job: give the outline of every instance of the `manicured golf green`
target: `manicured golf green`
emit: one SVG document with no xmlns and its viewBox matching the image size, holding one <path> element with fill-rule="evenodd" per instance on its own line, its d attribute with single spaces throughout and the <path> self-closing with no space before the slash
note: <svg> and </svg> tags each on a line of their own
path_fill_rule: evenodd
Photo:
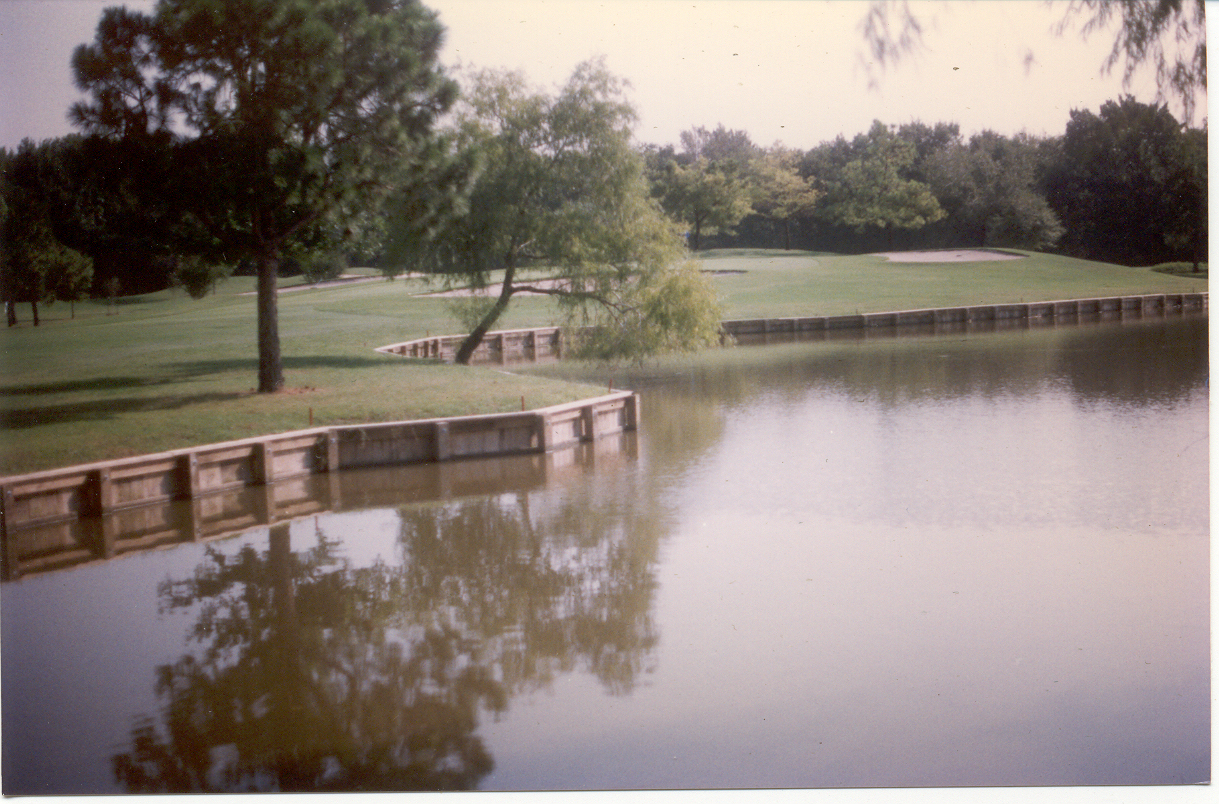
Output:
<svg viewBox="0 0 1219 804">
<path fill-rule="evenodd" d="M 76 304 L 74 319 L 65 303 L 43 309 L 42 326 L 30 326 L 28 304 L 18 308 L 22 324 L 0 334 L 0 413 L 6 430 L 0 444 L 0 476 L 293 429 L 316 425 L 422 418 L 514 410 L 539 407 L 595 394 L 603 389 L 484 368 L 433 364 L 376 354 L 373 346 L 459 330 L 445 299 L 417 295 L 430 289 L 418 280 L 384 280 L 282 293 L 280 323 L 287 391 L 273 395 L 256 395 L 255 309 L 252 278 L 233 278 L 201 302 L 171 291 L 105 303 Z M 1206 290 L 1206 280 L 1031 253 L 1027 259 L 982 263 L 889 263 L 877 257 L 752 250 L 703 253 L 705 269 L 720 272 L 716 277 L 728 318 L 818 315 L 1109 295 Z M 551 324 L 558 318 L 549 299 L 518 297 L 499 328 Z"/>
</svg>

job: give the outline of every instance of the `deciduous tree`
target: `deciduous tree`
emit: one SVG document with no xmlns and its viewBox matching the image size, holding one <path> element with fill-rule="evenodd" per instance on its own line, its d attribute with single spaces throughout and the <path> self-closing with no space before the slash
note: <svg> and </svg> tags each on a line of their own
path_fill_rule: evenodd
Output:
<svg viewBox="0 0 1219 804">
<path fill-rule="evenodd" d="M 1192 243 L 1182 253 L 1180 239 L 1173 236 L 1183 225 L 1197 224 L 1201 198 L 1197 191 L 1180 194 L 1191 183 L 1182 181 L 1187 175 L 1199 176 L 1201 164 L 1196 154 L 1191 160 L 1182 128 L 1164 106 L 1143 104 L 1128 96 L 1118 101 L 1105 102 L 1097 114 L 1089 110 L 1073 110 L 1057 158 L 1047 177 L 1047 198 L 1067 229 L 1060 246 L 1072 256 L 1131 265 L 1149 265 L 1193 255 Z"/>
<path fill-rule="evenodd" d="M 867 135 L 860 135 L 853 150 L 860 155 L 846 163 L 836 177 L 829 180 L 822 214 L 831 221 L 863 231 L 872 227 L 884 231 L 890 240 L 895 229 L 916 229 L 945 217 L 944 213 L 927 185 L 907 177 L 905 173 L 914 163 L 916 152 L 914 144 L 901 139 L 880 121 L 875 121 Z"/>
<path fill-rule="evenodd" d="M 744 131 L 727 129 L 721 124 L 714 130 L 698 127 L 684 131 L 680 135 L 683 151 L 677 155 L 667 148 L 653 154 L 650 176 L 654 193 L 668 214 L 689 227 L 691 250 L 698 251 L 703 233 L 730 230 L 751 211 L 755 189 L 754 163 L 761 153 Z"/>
<path fill-rule="evenodd" d="M 800 153 L 776 144 L 763 155 L 756 166 L 757 186 L 755 194 L 754 209 L 763 215 L 782 223 L 785 249 L 791 249 L 791 224 L 794 217 L 810 214 L 823 194 L 812 179 L 802 176 L 799 171 Z"/>
<path fill-rule="evenodd" d="M 1038 188 L 1036 144 L 1024 136 L 1008 137 L 989 131 L 971 137 L 968 144 L 952 144 L 931 153 L 924 168 L 929 184 L 947 215 L 955 245 L 1004 246 L 1042 250 L 1052 247 L 1063 233 L 1062 225 Z"/>
<path fill-rule="evenodd" d="M 718 327 L 718 306 L 708 281 L 687 262 L 678 235 L 649 195 L 642 162 L 631 141 L 635 112 L 625 96 L 625 85 L 596 60 L 579 65 L 557 95 L 529 88 L 521 74 L 485 70 L 471 75 L 456 120 L 462 149 L 480 160 L 466 213 L 447 222 L 433 238 L 420 239 L 412 260 L 430 271 L 459 276 L 478 287 L 486 287 L 495 272 L 503 272 L 498 293 L 463 303 L 464 322 L 471 328 L 455 359 L 464 364 L 516 294 L 527 291 L 556 297 L 568 323 L 585 327 L 584 347 L 604 357 L 625 357 L 673 349 L 692 348 L 715 340 Z M 519 272 L 534 268 L 533 280 L 524 281 Z"/>
<path fill-rule="evenodd" d="M 80 297 L 91 276 L 92 260 L 79 252 L 67 247 L 54 236 L 49 220 L 46 198 L 38 189 L 15 180 L 19 173 L 27 172 L 38 157 L 38 147 L 26 139 L 13 154 L 0 149 L 0 294 L 5 304 L 8 327 L 17 324 L 15 305 L 19 303 L 30 303 L 33 323 L 37 327 L 40 322 L 38 304 L 60 300 L 73 301 Z"/>
</svg>

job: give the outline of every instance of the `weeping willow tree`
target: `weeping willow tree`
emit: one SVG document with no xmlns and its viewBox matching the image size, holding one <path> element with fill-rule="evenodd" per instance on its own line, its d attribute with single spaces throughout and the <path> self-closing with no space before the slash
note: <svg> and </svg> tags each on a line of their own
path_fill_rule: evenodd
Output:
<svg viewBox="0 0 1219 804">
<path fill-rule="evenodd" d="M 1100 66 L 1102 72 L 1108 74 L 1120 63 L 1125 87 L 1129 87 L 1136 72 L 1144 67 L 1154 71 L 1157 87 L 1156 103 L 1179 99 L 1186 122 L 1192 120 L 1196 104 L 1195 91 L 1207 89 L 1205 0 L 1071 0 L 1053 4 L 1063 10 L 1052 30 L 1059 37 L 1076 28 L 1085 37 L 1111 32 L 1114 38 L 1112 48 Z M 872 83 L 877 84 L 876 68 L 882 71 L 917 52 L 922 45 L 924 29 L 933 21 L 925 9 L 914 10 L 908 0 L 873 0 L 859 25 L 870 59 L 863 61 Z M 1030 62 L 1034 55 L 1030 52 L 1026 58 Z"/>
<path fill-rule="evenodd" d="M 564 87 L 553 94 L 529 87 L 520 73 L 488 70 L 473 73 L 464 87 L 454 126 L 459 149 L 470 156 L 471 189 L 465 214 L 453 218 L 430 237 L 405 237 L 397 245 L 398 256 L 412 265 L 484 291 L 455 305 L 455 311 L 470 330 L 455 359 L 465 364 L 518 293 L 544 294 L 555 299 L 567 326 L 580 328 L 579 352 L 612 360 L 701 347 L 717 340 L 720 311 L 713 287 L 688 256 L 676 229 L 649 194 L 642 157 L 631 143 L 636 114 L 625 96 L 626 85 L 596 60 L 580 64 Z"/>
</svg>

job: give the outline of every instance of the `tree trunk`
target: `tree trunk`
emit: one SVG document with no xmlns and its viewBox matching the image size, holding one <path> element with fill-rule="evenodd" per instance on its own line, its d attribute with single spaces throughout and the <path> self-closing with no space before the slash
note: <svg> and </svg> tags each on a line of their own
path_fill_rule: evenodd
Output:
<svg viewBox="0 0 1219 804">
<path fill-rule="evenodd" d="M 691 251 L 696 253 L 699 249 L 701 224 L 700 220 L 696 215 L 694 223 L 693 241 Z"/>
<path fill-rule="evenodd" d="M 31 303 L 32 314 L 33 320 L 33 324 L 35 327 L 39 326 L 39 320 L 38 305 L 37 301 L 33 300 L 29 303 Z"/>
<path fill-rule="evenodd" d="M 284 386 L 277 314 L 277 275 L 278 261 L 272 253 L 261 253 L 257 259 L 258 282 L 257 287 L 259 378 L 258 392 L 271 393 L 279 390 Z"/>
<path fill-rule="evenodd" d="M 784 230 L 784 250 L 791 250 L 790 241 L 790 218 L 783 218 Z"/>
<path fill-rule="evenodd" d="M 11 301 L 6 301 L 5 304 L 6 309 L 7 323 L 9 327 L 16 326 L 18 323 L 15 304 Z"/>
<path fill-rule="evenodd" d="M 474 352 L 481 342 L 486 334 L 508 306 L 513 290 L 512 283 L 515 271 L 515 265 L 510 263 L 506 269 L 501 292 L 496 302 L 475 328 L 470 332 L 462 343 L 455 357 L 455 362 L 462 365 L 468 365 Z"/>
</svg>

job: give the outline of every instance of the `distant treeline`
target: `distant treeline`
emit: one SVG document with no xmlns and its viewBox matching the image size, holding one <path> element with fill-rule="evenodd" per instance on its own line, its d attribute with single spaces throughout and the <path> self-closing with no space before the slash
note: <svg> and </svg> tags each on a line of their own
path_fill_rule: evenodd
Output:
<svg viewBox="0 0 1219 804">
<path fill-rule="evenodd" d="M 845 253 L 922 248 L 991 247 L 1026 248 L 1133 266 L 1205 261 L 1207 244 L 1207 129 L 1182 126 L 1165 107 L 1125 98 L 1105 103 L 1099 111 L 1073 110 L 1064 135 L 1046 138 L 985 132 L 965 138 L 955 123 L 886 125 L 877 120 L 868 132 L 823 143 L 807 151 L 755 144 L 746 131 L 697 127 L 682 133 L 680 146 L 641 145 L 652 196 L 684 230 L 692 250 L 720 247 L 783 248 Z M 76 135 L 0 151 L 6 244 L 5 299 L 12 301 L 47 301 L 146 293 L 175 285 L 202 296 L 223 276 L 254 272 L 250 261 L 168 252 L 165 244 L 182 239 L 183 220 L 172 207 L 183 167 L 161 143 Z M 337 239 L 344 247 L 284 256 L 279 274 L 326 278 L 353 264 L 408 271 L 412 266 L 388 267 L 382 238 L 395 224 L 369 213 Z"/>
<path fill-rule="evenodd" d="M 1165 107 L 1125 98 L 1105 103 L 1099 111 L 1074 110 L 1063 136 L 1009 136 L 988 131 L 965 138 L 953 123 L 886 125 L 879 122 L 850 140 L 842 136 L 806 151 L 757 146 L 744 131 L 696 128 L 683 133 L 680 146 L 646 147 L 654 193 L 670 213 L 688 225 L 690 247 L 790 248 L 841 253 L 862 253 L 894 249 L 978 247 L 1026 248 L 1133 266 L 1205 261 L 1207 244 L 1207 131 L 1181 125 Z"/>
</svg>

